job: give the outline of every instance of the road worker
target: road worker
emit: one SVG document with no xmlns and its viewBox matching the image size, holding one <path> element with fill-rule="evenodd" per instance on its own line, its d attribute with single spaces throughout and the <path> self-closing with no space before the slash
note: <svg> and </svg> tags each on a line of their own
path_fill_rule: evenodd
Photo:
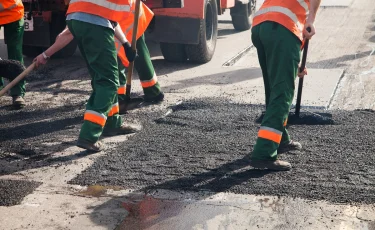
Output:
<svg viewBox="0 0 375 230">
<path fill-rule="evenodd" d="M 250 165 L 255 168 L 274 170 L 291 170 L 291 164 L 277 159 L 278 152 L 294 149 L 300 150 L 302 147 L 300 143 L 291 140 L 286 128 L 289 111 L 294 96 L 295 82 L 296 76 L 302 77 L 307 73 L 306 69 L 299 71 L 300 54 L 304 39 L 310 39 L 315 33 L 314 22 L 321 0 L 265 0 L 262 6 L 255 14 L 253 20 L 252 37 L 252 41 L 257 50 L 259 62 L 262 70 L 266 97 L 266 111 L 259 130 L 257 140 L 250 158 L 251 158 Z M 306 28 L 311 28 L 310 33 Z"/>
<path fill-rule="evenodd" d="M 117 52 L 115 46 L 114 33 L 118 22 L 127 18 L 134 17 L 135 6 L 134 1 L 128 0 L 105 0 L 101 1 L 91 0 L 76 0 L 70 2 L 67 13 L 67 23 L 69 30 L 77 43 L 83 58 L 86 62 L 92 79 L 92 83 L 93 91 L 86 106 L 86 110 L 84 116 L 84 122 L 79 135 L 77 146 L 95 152 L 101 151 L 104 147 L 103 143 L 99 139 L 101 135 L 109 136 L 133 133 L 140 130 L 140 126 L 123 124 L 122 119 L 119 114 L 119 108 L 117 91 L 119 87 L 119 81 L 117 56 Z M 133 61 L 136 55 L 130 48 L 130 43 L 122 44 L 126 50 L 129 61 Z M 44 55 L 48 60 L 48 55 L 44 53 Z"/>
<path fill-rule="evenodd" d="M 7 46 L 8 59 L 20 61 L 23 65 L 23 56 L 22 51 L 24 28 L 24 7 L 21 0 L 0 0 L 0 30 L 3 26 L 4 30 L 4 34 L 5 42 Z M 24 98 L 26 90 L 26 80 L 22 80 L 10 89 L 10 94 L 13 100 L 13 108 L 18 109 L 22 108 L 26 105 Z M 4 87 L 4 81 L 1 75 L 0 78 L 0 89 Z"/>
<path fill-rule="evenodd" d="M 120 114 L 124 114 L 129 109 L 143 101 L 150 103 L 158 103 L 164 99 L 164 95 L 160 88 L 151 59 L 150 54 L 144 39 L 144 33 L 152 19 L 154 14 L 147 6 L 141 3 L 140 14 L 138 28 L 136 48 L 137 52 L 136 60 L 134 64 L 139 76 L 144 93 L 144 98 L 141 100 L 130 100 L 135 102 L 133 106 L 131 102 L 126 101 L 126 69 L 129 65 L 129 61 L 126 54 L 126 50 L 132 53 L 130 45 L 133 30 L 134 16 L 122 19 L 119 23 L 120 26 L 115 28 L 116 46 L 118 57 L 119 80 L 120 84 L 118 89 L 119 105 L 119 110 Z M 53 55 L 53 54 L 71 42 L 65 39 L 69 37 L 69 30 L 65 33 L 61 33 L 62 37 L 49 51 L 49 55 Z M 45 64 L 46 61 L 42 55 L 39 55 L 37 64 Z M 125 32 L 125 36 L 121 28 L 126 28 Z M 121 45 L 125 43 L 125 46 Z"/>
</svg>

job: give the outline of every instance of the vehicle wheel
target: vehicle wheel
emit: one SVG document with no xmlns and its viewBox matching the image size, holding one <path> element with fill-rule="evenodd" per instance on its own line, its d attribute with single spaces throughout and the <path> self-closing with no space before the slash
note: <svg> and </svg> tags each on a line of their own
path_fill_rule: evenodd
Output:
<svg viewBox="0 0 375 230">
<path fill-rule="evenodd" d="M 187 55 L 185 51 L 185 45 L 181 44 L 169 43 L 160 43 L 160 48 L 165 60 L 172 62 L 185 62 L 187 59 Z"/>
<path fill-rule="evenodd" d="M 23 45 L 22 50 L 23 54 L 28 57 L 33 58 L 34 58 L 43 52 L 43 51 L 42 47 L 33 46 Z"/>
<path fill-rule="evenodd" d="M 205 0 L 205 16 L 204 20 L 201 20 L 200 30 L 199 37 L 199 44 L 195 45 L 186 45 L 186 52 L 188 57 L 190 61 L 198 63 L 205 63 L 209 62 L 212 58 L 215 51 L 217 38 L 218 28 L 217 4 L 216 0 Z"/>
<path fill-rule="evenodd" d="M 230 9 L 230 13 L 232 18 L 232 22 L 235 29 L 239 31 L 245 31 L 250 29 L 251 27 L 251 17 L 250 17 L 255 11 L 256 4 L 256 0 L 250 0 L 250 2 L 246 4 L 242 4 L 241 2 L 237 1 L 236 2 L 235 7 L 234 7 Z"/>
</svg>

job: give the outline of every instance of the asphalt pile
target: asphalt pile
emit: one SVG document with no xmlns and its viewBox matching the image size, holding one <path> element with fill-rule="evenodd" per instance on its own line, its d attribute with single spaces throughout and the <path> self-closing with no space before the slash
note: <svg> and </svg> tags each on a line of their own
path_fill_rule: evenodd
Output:
<svg viewBox="0 0 375 230">
<path fill-rule="evenodd" d="M 0 206 L 8 206 L 19 205 L 25 196 L 33 192 L 41 183 L 32 181 L 10 180 L 0 180 Z"/>
<path fill-rule="evenodd" d="M 0 76 L 6 78 L 11 81 L 12 80 L 13 80 L 26 69 L 23 64 L 18 61 L 12 60 L 4 60 L 0 59 Z"/>
<path fill-rule="evenodd" d="M 278 158 L 291 162 L 293 169 L 287 172 L 275 172 L 264 170 L 256 170 L 248 166 L 249 156 L 255 143 L 260 119 L 265 107 L 252 105 L 235 104 L 220 100 L 206 99 L 185 102 L 173 108 L 174 112 L 166 117 L 150 119 L 151 115 L 143 119 L 144 129 L 127 141 L 108 151 L 107 155 L 100 158 L 89 168 L 68 183 L 86 185 L 100 184 L 105 186 L 114 185 L 126 188 L 148 190 L 160 188 L 164 189 L 198 191 L 207 190 L 215 192 L 227 192 L 297 197 L 315 200 L 326 200 L 337 203 L 375 203 L 375 157 L 374 153 L 375 113 L 370 111 L 313 111 L 302 113 L 299 121 L 295 116 L 288 129 L 293 139 L 301 142 L 304 150 L 281 154 Z"/>
</svg>

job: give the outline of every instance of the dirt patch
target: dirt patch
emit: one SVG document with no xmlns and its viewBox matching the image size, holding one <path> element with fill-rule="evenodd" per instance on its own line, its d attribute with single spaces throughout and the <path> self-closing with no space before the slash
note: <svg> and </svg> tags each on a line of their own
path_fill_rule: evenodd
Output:
<svg viewBox="0 0 375 230">
<path fill-rule="evenodd" d="M 205 100 L 207 101 L 193 101 L 184 103 L 171 115 L 145 125 L 145 129 L 101 159 L 70 182 L 85 185 L 97 184 L 122 186 L 126 188 L 149 189 L 159 188 L 177 190 L 208 190 L 216 192 L 228 191 L 237 193 L 300 197 L 311 199 L 320 199 L 343 203 L 357 202 L 362 203 L 375 203 L 375 162 L 374 147 L 375 120 L 373 111 L 332 111 L 331 115 L 336 124 L 314 125 L 293 125 L 288 128 L 293 138 L 301 142 L 304 148 L 302 152 L 292 152 L 280 155 L 279 157 L 292 163 L 294 169 L 289 172 L 271 172 L 251 169 L 248 165 L 248 154 L 252 151 L 259 125 L 256 121 L 262 113 L 264 107 L 226 103 L 222 101 Z M 319 112 L 327 115 L 327 110 Z"/>
<path fill-rule="evenodd" d="M 11 206 L 20 204 L 24 198 L 25 197 L 29 194 L 31 194 L 37 187 L 41 185 L 41 183 L 37 182 L 30 181 L 12 180 L 0 180 L 0 206 Z"/>
</svg>

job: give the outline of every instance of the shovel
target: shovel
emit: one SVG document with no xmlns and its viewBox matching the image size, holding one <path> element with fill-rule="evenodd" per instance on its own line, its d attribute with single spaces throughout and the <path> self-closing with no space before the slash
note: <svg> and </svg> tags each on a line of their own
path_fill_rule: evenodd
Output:
<svg viewBox="0 0 375 230">
<path fill-rule="evenodd" d="M 299 117 L 300 113 L 300 108 L 302 95 L 303 83 L 304 77 L 300 78 L 299 77 L 299 82 L 297 98 L 296 106 L 295 111 L 295 116 Z M 301 72 L 303 72 L 305 68 L 306 64 L 307 55 L 309 43 L 309 39 L 306 39 L 304 46 L 304 48 L 302 60 L 301 66 L 299 70 Z M 310 32 L 311 30 L 311 28 L 307 28 L 307 31 Z"/>
<path fill-rule="evenodd" d="M 138 29 L 138 25 L 140 12 L 140 8 L 141 0 L 136 0 L 135 14 L 134 18 L 134 22 L 132 38 L 132 42 L 131 46 L 133 51 L 136 51 L 137 35 Z M 128 102 L 130 102 L 131 98 L 130 99 L 131 90 L 132 78 L 134 67 L 134 61 L 133 61 L 129 63 L 129 65 L 127 74 L 126 85 L 126 95 L 125 100 Z"/>
<path fill-rule="evenodd" d="M 20 81 L 28 75 L 35 67 L 35 63 L 33 63 L 19 75 L 12 81 L 7 85 L 0 91 L 0 97 L 4 95 L 7 91 L 13 87 Z"/>
</svg>

